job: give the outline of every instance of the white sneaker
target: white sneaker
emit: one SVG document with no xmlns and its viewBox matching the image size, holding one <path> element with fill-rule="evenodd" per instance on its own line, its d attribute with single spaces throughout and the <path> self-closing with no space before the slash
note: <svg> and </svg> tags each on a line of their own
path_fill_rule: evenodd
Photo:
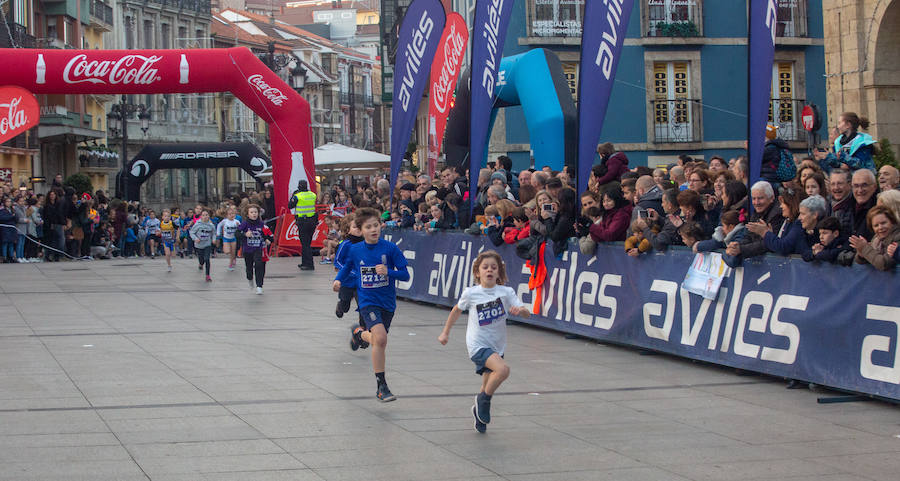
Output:
<svg viewBox="0 0 900 481">
<path fill-rule="evenodd" d="M 262 295 L 263 293 L 263 288 L 261 287 L 256 287 L 256 294 L 258 295 Z"/>
<path fill-rule="evenodd" d="M 251 289 L 253 289 L 255 287 L 255 283 L 254 280 L 250 279 L 249 278 L 248 283 Z"/>
<path fill-rule="evenodd" d="M 230 266 L 226 269 L 229 271 L 233 271 L 236 269 L 232 266 Z"/>
<path fill-rule="evenodd" d="M 167 266 L 167 270 L 168 272 L 172 272 L 172 266 Z"/>
<path fill-rule="evenodd" d="M 23 258 L 17 258 L 16 261 L 18 263 L 24 263 L 27 261 Z"/>
</svg>

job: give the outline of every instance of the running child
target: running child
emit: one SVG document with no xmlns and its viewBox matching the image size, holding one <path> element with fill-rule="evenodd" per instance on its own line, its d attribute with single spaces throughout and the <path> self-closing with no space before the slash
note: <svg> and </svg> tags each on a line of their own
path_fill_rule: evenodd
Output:
<svg viewBox="0 0 900 481">
<path fill-rule="evenodd" d="M 171 259 L 174 254 L 174 249 L 176 234 L 178 228 L 175 220 L 171 216 L 170 210 L 164 209 L 162 212 L 162 219 L 160 225 L 160 236 L 164 251 L 168 272 L 172 271 Z"/>
<path fill-rule="evenodd" d="M 254 286 L 254 273 L 255 281 L 256 294 L 262 295 L 266 263 L 268 259 L 266 252 L 267 245 L 274 241 L 274 237 L 271 231 L 260 218 L 260 206 L 251 203 L 247 208 L 245 218 L 236 228 L 236 232 L 243 232 L 243 255 L 245 262 L 246 274 L 251 290 Z M 234 208 L 229 208 L 229 217 L 234 216 Z"/>
<path fill-rule="evenodd" d="M 233 206 L 226 209 L 226 218 L 220 221 L 217 226 L 217 236 L 219 237 L 223 253 L 229 256 L 229 261 L 228 270 L 233 272 L 236 261 L 237 245 L 235 233 L 237 228 L 241 225 L 240 221 L 236 220 L 236 210 Z"/>
<path fill-rule="evenodd" d="M 486 426 L 490 421 L 490 412 L 491 400 L 498 387 L 508 378 L 510 370 L 504 359 L 507 338 L 506 327 L 507 313 L 517 316 L 528 317 L 530 312 L 519 299 L 514 289 L 504 285 L 507 280 L 505 265 L 500 255 L 496 251 L 491 250 L 480 253 L 473 264 L 472 273 L 477 285 L 464 289 L 458 302 L 451 311 L 438 340 L 443 345 L 447 345 L 450 330 L 462 312 L 468 310 L 468 322 L 466 334 L 466 341 L 468 353 L 476 368 L 476 373 L 482 376 L 482 386 L 472 408 L 475 429 L 482 434 L 486 431 Z"/>
<path fill-rule="evenodd" d="M 352 213 L 346 216 L 341 220 L 340 229 L 344 239 L 337 248 L 335 256 L 334 266 L 336 271 L 340 271 L 346 262 L 351 247 L 355 244 L 363 241 L 359 227 L 354 223 L 355 215 Z M 355 271 L 350 274 L 347 281 L 342 284 L 338 294 L 339 299 L 336 308 L 335 313 L 338 318 L 342 318 L 344 314 L 350 310 L 351 300 L 356 297 L 356 288 L 358 280 L 355 275 Z M 361 327 L 364 327 L 364 323 L 361 323 Z M 367 345 L 361 347 L 367 347 Z"/>
<path fill-rule="evenodd" d="M 155 258 L 160 240 L 160 221 L 156 216 L 155 211 L 151 210 L 148 217 L 145 222 L 145 227 L 147 234 L 147 242 L 151 259 Z"/>
<path fill-rule="evenodd" d="M 197 254 L 199 264 L 198 270 L 205 266 L 206 282 L 211 282 L 210 271 L 210 256 L 213 244 L 216 234 L 216 227 L 210 220 L 210 213 L 208 209 L 203 209 L 199 218 L 190 229 L 190 236 L 193 242 L 194 248 Z"/>
<path fill-rule="evenodd" d="M 364 241 L 351 246 L 347 257 L 333 284 L 333 291 L 339 292 L 343 282 L 350 282 L 350 273 L 355 273 L 358 279 L 357 300 L 361 317 L 365 324 L 365 329 L 355 325 L 351 329 L 350 348 L 355 350 L 368 344 L 372 346 L 372 362 L 377 384 L 376 398 L 384 403 L 396 399 L 389 389 L 385 379 L 385 352 L 387 341 L 387 334 L 396 309 L 395 281 L 407 281 L 410 277 L 405 256 L 396 245 L 388 241 L 380 239 L 381 223 L 379 212 L 371 208 L 362 208 L 356 211 L 355 223 L 361 231 Z"/>
</svg>

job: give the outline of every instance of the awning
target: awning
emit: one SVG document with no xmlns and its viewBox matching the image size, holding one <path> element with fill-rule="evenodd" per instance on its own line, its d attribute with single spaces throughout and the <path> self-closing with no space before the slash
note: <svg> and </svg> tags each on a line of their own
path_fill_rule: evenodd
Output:
<svg viewBox="0 0 900 481">
<path fill-rule="evenodd" d="M 106 137 L 105 131 L 62 125 L 39 125 L 38 130 L 38 137 L 41 141 L 64 142 L 71 142 L 76 143 L 88 140 L 100 139 Z"/>
</svg>

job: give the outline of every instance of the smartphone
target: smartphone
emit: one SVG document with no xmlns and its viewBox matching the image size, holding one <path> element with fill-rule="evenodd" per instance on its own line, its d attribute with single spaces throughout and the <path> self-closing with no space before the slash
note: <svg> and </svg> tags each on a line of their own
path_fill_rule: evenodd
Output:
<svg viewBox="0 0 900 481">
<path fill-rule="evenodd" d="M 551 213 L 554 209 L 553 210 L 553 205 L 550 203 L 544 203 L 546 204 L 542 204 L 542 209 L 545 211 L 551 211 Z"/>
<path fill-rule="evenodd" d="M 641 218 L 649 218 L 649 214 L 647 210 L 645 209 L 639 209 L 638 212 L 638 217 Z"/>
</svg>

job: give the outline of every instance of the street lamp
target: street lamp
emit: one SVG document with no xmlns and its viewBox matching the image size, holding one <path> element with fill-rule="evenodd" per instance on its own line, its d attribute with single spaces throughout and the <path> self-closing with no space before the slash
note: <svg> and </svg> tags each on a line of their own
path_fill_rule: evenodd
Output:
<svg viewBox="0 0 900 481">
<path fill-rule="evenodd" d="M 308 71 L 295 56 L 295 60 L 291 62 L 296 65 L 290 69 L 290 71 L 294 90 L 295 89 L 299 94 L 304 89 L 306 80 L 307 80 Z"/>
<path fill-rule="evenodd" d="M 121 157 L 122 167 L 126 166 L 127 160 L 128 128 L 128 120 L 137 113 L 141 124 L 141 129 L 145 136 L 149 129 L 151 116 L 150 111 L 144 104 L 131 104 L 127 103 L 127 96 L 122 94 L 121 103 L 113 104 L 110 111 L 107 115 L 107 123 L 113 137 L 118 137 L 121 133 L 122 141 L 122 152 Z M 124 187 L 121 185 L 117 185 L 117 192 L 124 192 Z M 119 179 L 117 184 L 123 180 Z"/>
</svg>

